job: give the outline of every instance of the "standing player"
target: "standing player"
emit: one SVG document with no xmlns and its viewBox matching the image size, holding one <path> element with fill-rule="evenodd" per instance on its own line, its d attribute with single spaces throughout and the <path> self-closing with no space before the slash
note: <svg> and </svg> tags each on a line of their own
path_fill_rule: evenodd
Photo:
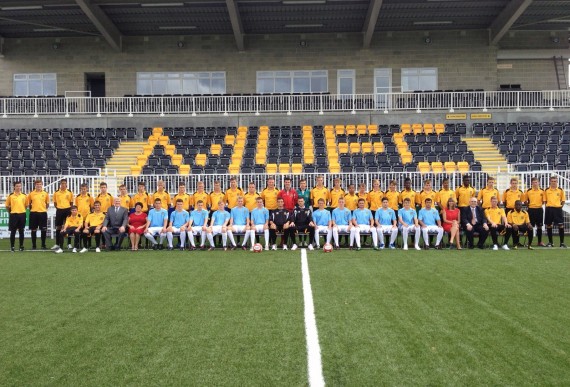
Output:
<svg viewBox="0 0 570 387">
<path fill-rule="evenodd" d="M 377 236 L 379 240 L 379 249 L 384 249 L 385 245 L 385 235 L 390 235 L 389 249 L 395 249 L 395 243 L 398 233 L 397 221 L 395 211 L 388 206 L 388 198 L 382 198 L 382 207 L 376 211 L 375 216 L 374 215 Z M 374 241 L 374 250 L 378 249 L 377 241 Z M 411 198 L 407 198 L 403 199 L 411 202 Z"/>
<path fill-rule="evenodd" d="M 266 209 L 270 212 L 277 209 L 277 199 L 280 191 L 275 187 L 275 182 L 274 178 L 270 177 L 267 181 L 267 187 L 262 191 L 261 196 Z M 257 204 L 257 199 L 256 202 Z"/>
<path fill-rule="evenodd" d="M 63 245 L 63 240 L 66 236 L 69 237 L 74 236 L 74 243 L 72 252 L 77 254 L 77 250 L 80 246 L 81 231 L 83 223 L 83 219 L 79 213 L 76 206 L 71 206 L 70 208 L 71 214 L 68 216 L 60 234 L 60 238 L 59 245 Z M 63 253 L 63 250 L 60 248 L 55 251 L 55 253 Z"/>
<path fill-rule="evenodd" d="M 368 202 L 370 205 L 370 209 L 373 215 L 375 215 L 375 211 L 379 209 L 381 207 L 382 203 L 382 198 L 384 197 L 384 193 L 381 191 L 380 186 L 380 182 L 378 179 L 374 179 L 372 183 L 372 189 L 368 194 Z"/>
<path fill-rule="evenodd" d="M 417 212 L 411 206 L 410 199 L 406 198 L 403 202 L 403 208 L 398 210 L 398 219 L 400 226 L 403 238 L 403 250 L 408 250 L 408 238 L 409 232 L 414 232 L 415 250 L 421 250 L 419 245 L 420 237 L 420 229 L 417 217 Z"/>
<path fill-rule="evenodd" d="M 425 246 L 426 250 L 430 248 L 429 242 L 429 238 L 428 234 L 431 232 L 437 232 L 436 242 L 435 249 L 442 249 L 440 244 L 443 236 L 443 229 L 441 225 L 440 217 L 438 211 L 434 208 L 432 208 L 432 200 L 428 197 L 425 202 L 425 207 L 419 211 L 418 219 L 422 230 Z"/>
<path fill-rule="evenodd" d="M 493 243 L 493 250 L 498 250 L 498 236 L 502 231 L 506 231 L 505 244 L 501 247 L 505 250 L 509 250 L 508 246 L 509 232 L 510 225 L 507 221 L 507 218 L 504 209 L 498 207 L 498 201 L 496 197 L 492 197 L 490 207 L 485 210 L 485 215 L 488 221 L 489 229 Z"/>
<path fill-rule="evenodd" d="M 312 210 L 305 205 L 304 198 L 298 198 L 298 204 L 295 209 L 291 215 L 290 228 L 292 228 L 292 232 L 303 233 L 309 233 L 309 241 L 314 241 L 314 223 L 312 217 Z M 291 250 L 295 250 L 299 247 L 296 243 L 296 237 L 298 237 L 294 234 L 292 235 L 293 243 Z M 309 250 L 313 250 L 312 242 L 309 242 L 308 247 Z"/>
<path fill-rule="evenodd" d="M 121 207 L 126 208 L 128 214 L 130 207 L 131 198 L 128 194 L 127 190 L 126 185 L 123 184 L 119 186 L 119 196 L 118 196 L 121 202 Z"/>
<path fill-rule="evenodd" d="M 399 198 L 399 202 L 400 206 L 402 205 L 405 198 L 409 198 L 411 202 L 412 203 L 416 203 L 417 199 L 418 193 L 413 190 L 411 186 L 411 179 L 409 178 L 405 178 L 404 181 L 404 188 L 400 193 Z M 398 209 L 394 209 L 395 212 Z"/>
<path fill-rule="evenodd" d="M 278 200 L 279 198 L 283 199 L 283 204 L 284 208 L 288 211 L 293 211 L 298 199 L 298 195 L 296 190 L 292 188 L 291 179 L 290 177 L 284 177 L 284 189 L 281 190 L 278 195 Z"/>
<path fill-rule="evenodd" d="M 451 190 L 449 184 L 449 180 L 447 177 L 442 180 L 442 188 L 438 192 L 435 201 L 441 212 L 445 209 L 450 198 L 455 202 L 457 200 L 455 191 Z"/>
<path fill-rule="evenodd" d="M 518 187 L 519 182 L 517 178 L 510 178 L 510 188 L 505 191 L 503 195 L 503 203 L 505 204 L 505 208 L 507 213 L 514 210 L 515 201 L 519 200 L 524 201 L 524 195 L 522 191 Z"/>
<path fill-rule="evenodd" d="M 294 237 L 294 233 L 292 233 L 292 228 L 289 227 L 289 223 L 291 214 L 288 210 L 284 208 L 284 202 L 283 198 L 278 198 L 278 208 L 270 214 L 269 227 L 269 233 L 270 243 L 272 246 L 272 250 L 277 250 L 276 241 L 278 232 L 282 233 L 281 243 L 283 250 L 288 250 L 288 241 L 289 237 Z"/>
<path fill-rule="evenodd" d="M 486 187 L 480 190 L 478 196 L 478 200 L 481 206 L 484 210 L 488 209 L 491 205 L 491 198 L 494 197 L 499 199 L 499 191 L 494 187 L 495 183 L 495 179 L 492 177 L 488 177 Z"/>
<path fill-rule="evenodd" d="M 366 191 L 366 187 L 365 183 L 359 183 L 358 188 L 357 197 L 360 199 L 364 199 L 365 201 L 365 208 L 369 208 L 370 206 L 370 204 L 368 200 L 368 192 Z"/>
<path fill-rule="evenodd" d="M 41 180 L 36 180 L 34 183 L 35 189 L 27 195 L 26 207 L 30 208 L 29 225 L 31 232 L 32 249 L 36 251 L 37 232 L 38 228 L 40 229 L 41 241 L 41 247 L 43 250 L 47 249 L 46 245 L 47 227 L 47 209 L 49 205 L 49 195 L 43 188 L 43 184 Z"/>
<path fill-rule="evenodd" d="M 310 201 L 311 195 L 310 190 L 307 189 L 307 183 L 305 179 L 301 179 L 299 182 L 299 189 L 297 189 L 297 192 L 298 198 L 302 198 L 304 199 L 304 203 L 306 204 L 310 203 Z"/>
<path fill-rule="evenodd" d="M 427 179 L 424 182 L 424 187 L 416 197 L 416 203 L 415 203 L 418 209 L 418 210 L 424 207 L 425 205 L 425 200 L 429 197 L 432 201 L 432 203 L 435 203 L 437 198 L 437 194 L 432 188 L 432 184 L 431 180 Z"/>
<path fill-rule="evenodd" d="M 513 239 L 513 247 L 516 251 L 519 245 L 519 232 L 527 233 L 528 239 L 528 249 L 533 251 L 532 243 L 533 237 L 532 226 L 529 218 L 528 213 L 522 210 L 522 202 L 518 200 L 515 204 L 515 209 L 509 213 L 507 217 L 508 221 L 511 226 L 512 233 Z"/>
<path fill-rule="evenodd" d="M 318 208 L 318 200 L 322 198 L 325 202 L 325 207 L 330 201 L 330 193 L 328 189 L 324 185 L 324 180 L 323 176 L 317 176 L 316 181 L 316 185 L 311 191 L 311 202 L 314 211 Z"/>
<path fill-rule="evenodd" d="M 558 181 L 557 177 L 553 176 L 549 179 L 550 184 L 549 188 L 545 190 L 545 222 L 547 229 L 548 241 L 549 239 L 548 247 L 553 247 L 553 226 L 554 224 L 558 225 L 559 236 L 560 240 L 560 247 L 565 248 L 567 247 L 564 242 L 564 220 L 562 207 L 566 200 L 564 191 L 558 187 Z"/>
<path fill-rule="evenodd" d="M 183 199 L 177 199 L 176 201 L 175 210 L 171 212 L 169 225 L 167 230 L 166 235 L 168 242 L 168 250 L 173 250 L 173 237 L 175 233 L 179 233 L 180 243 L 180 250 L 183 251 L 185 247 L 185 242 L 186 236 L 187 226 L 189 219 L 189 213 L 184 208 L 184 203 Z"/>
<path fill-rule="evenodd" d="M 100 184 L 100 192 L 96 198 L 94 199 L 101 203 L 101 212 L 106 213 L 109 207 L 113 206 L 113 196 L 109 193 L 107 192 L 108 188 L 107 183 L 103 182 L 101 183 Z"/>
<path fill-rule="evenodd" d="M 225 195 L 222 190 L 220 181 L 214 181 L 214 187 L 213 191 L 209 194 L 210 212 L 211 215 L 217 210 L 218 204 L 220 201 L 224 202 L 224 207 L 225 205 Z"/>
<path fill-rule="evenodd" d="M 171 208 L 171 196 L 165 188 L 165 183 L 162 179 L 157 182 L 157 189 L 153 195 L 152 196 L 152 202 L 156 203 L 155 202 L 156 199 L 160 199 L 161 203 L 161 207 L 167 211 Z"/>
<path fill-rule="evenodd" d="M 209 227 L 206 235 L 210 244 L 209 251 L 215 250 L 214 237 L 221 234 L 222 238 L 222 246 L 225 252 L 227 249 L 227 227 L 229 223 L 230 219 L 230 213 L 225 210 L 225 203 L 222 199 L 218 203 L 218 209 L 214 211 L 211 218 Z"/>
<path fill-rule="evenodd" d="M 315 234 L 314 238 L 316 249 L 320 248 L 319 232 L 326 234 L 326 243 L 330 244 L 332 236 L 332 227 L 331 212 L 325 209 L 325 204 L 324 199 L 318 199 L 318 209 L 313 212 L 313 221 L 315 225 Z"/>
<path fill-rule="evenodd" d="M 90 240 L 92 236 L 95 236 L 96 253 L 100 253 L 101 239 L 102 234 L 101 229 L 105 218 L 105 214 L 101 210 L 101 205 L 99 201 L 95 201 L 93 205 L 93 212 L 89 214 L 84 218 L 83 237 L 83 248 L 79 253 L 86 253 L 90 245 Z"/>
<path fill-rule="evenodd" d="M 137 193 L 133 196 L 129 205 L 130 209 L 134 209 L 137 202 L 138 203 L 142 203 L 142 212 L 148 213 L 150 204 L 152 204 L 150 195 L 146 191 L 146 187 L 144 182 L 140 181 L 137 186 Z"/>
<path fill-rule="evenodd" d="M 15 236 L 17 231 L 19 235 L 19 250 L 24 251 L 24 231 L 26 223 L 26 210 L 27 196 L 22 191 L 22 183 L 16 180 L 13 184 L 13 191 L 7 198 L 5 204 L 7 210 L 9 214 L 9 222 L 10 238 L 11 252 L 15 252 Z"/>
<path fill-rule="evenodd" d="M 198 208 L 197 207 L 197 203 L 201 200 L 204 211 L 210 207 L 209 195 L 205 190 L 204 182 L 200 180 L 197 184 L 197 189 L 194 193 L 192 197 L 191 203 L 194 209 Z"/>
<path fill-rule="evenodd" d="M 388 198 L 389 206 L 389 207 L 395 211 L 398 211 L 399 207 L 399 202 L 400 194 L 397 190 L 397 185 L 395 180 L 391 180 L 389 184 L 389 186 L 388 190 L 384 193 L 384 197 Z"/>
<path fill-rule="evenodd" d="M 227 204 L 228 209 L 230 210 L 234 208 L 237 204 L 238 197 L 243 197 L 244 193 L 243 193 L 242 189 L 237 187 L 237 181 L 235 177 L 231 177 L 230 180 L 230 186 L 231 187 L 226 190 L 224 200 Z"/>
<path fill-rule="evenodd" d="M 544 214 L 543 206 L 545 202 L 545 191 L 539 187 L 539 183 L 538 178 L 534 177 L 531 180 L 531 188 L 526 191 L 524 198 L 528 207 L 528 213 L 531 225 L 536 228 L 536 232 L 538 240 L 538 246 L 545 247 L 544 243 L 542 242 L 542 238 Z"/>
<path fill-rule="evenodd" d="M 154 201 L 154 207 L 149 212 L 147 219 L 147 223 L 144 235 L 152 244 L 153 250 L 161 249 L 162 251 L 163 245 L 163 241 L 166 235 L 168 220 L 168 211 L 162 208 L 162 204 L 161 199 L 157 198 Z M 158 244 L 154 236 L 157 232 L 159 235 L 159 242 Z"/>
<path fill-rule="evenodd" d="M 351 239 L 350 244 L 352 249 L 354 240 L 356 242 L 357 250 L 361 250 L 361 244 L 360 239 L 361 233 L 370 233 L 372 237 L 373 241 L 373 246 L 376 250 L 378 245 L 377 237 L 378 237 L 376 229 L 374 226 L 374 219 L 369 209 L 365 208 L 365 203 L 364 199 L 358 199 L 358 208 L 353 211 L 352 216 L 352 222 L 355 229 L 354 233 L 351 234 Z M 379 210 L 375 213 L 378 214 Z"/>
<path fill-rule="evenodd" d="M 263 232 L 265 245 L 265 250 L 269 250 L 269 210 L 263 206 L 263 200 L 261 197 L 256 199 L 256 207 L 250 214 L 250 229 L 251 249 L 252 252 L 255 241 L 256 232 L 259 233 Z"/>
<path fill-rule="evenodd" d="M 75 205 L 78 209 L 78 212 L 84 220 L 91 212 L 94 204 L 94 200 L 88 192 L 88 186 L 85 182 L 80 185 L 80 192 L 75 198 Z"/>
<path fill-rule="evenodd" d="M 331 209 L 337 208 L 338 206 L 338 200 L 346 195 L 345 191 L 343 190 L 341 186 L 341 182 L 339 178 L 335 178 L 333 181 L 333 188 L 331 189 L 329 194 L 330 198 L 330 205 Z"/>
<path fill-rule="evenodd" d="M 195 250 L 196 248 L 194 236 L 200 234 L 200 248 L 203 249 L 205 248 L 205 244 L 207 227 L 208 215 L 208 211 L 204 207 L 204 203 L 202 200 L 198 200 L 195 204 L 195 208 L 190 214 L 190 218 L 188 224 L 188 236 L 191 245 L 190 250 Z"/>
<path fill-rule="evenodd" d="M 56 244 L 50 249 L 55 250 L 60 249 L 60 245 L 57 244 L 60 239 L 60 234 L 63 227 L 67 218 L 67 217 L 71 215 L 71 207 L 73 203 L 73 194 L 67 188 L 67 179 L 62 179 L 59 184 L 59 188 L 53 195 L 53 202 L 56 209 L 55 223 L 56 231 Z M 71 248 L 70 244 L 67 248 Z"/>
<path fill-rule="evenodd" d="M 355 192 L 355 185 L 351 183 L 348 187 L 348 192 L 344 197 L 345 206 L 351 211 L 357 210 L 358 206 L 358 202 L 359 198 L 357 194 Z"/>
<path fill-rule="evenodd" d="M 471 186 L 470 179 L 470 175 L 463 175 L 462 181 L 462 185 L 456 189 L 455 193 L 456 195 L 457 205 L 461 213 L 466 208 L 470 206 L 470 199 L 476 196 L 476 190 Z"/>
<path fill-rule="evenodd" d="M 230 214 L 230 219 L 229 226 L 227 231 L 227 235 L 232 245 L 231 249 L 234 250 L 237 246 L 233 233 L 235 232 L 237 233 L 244 234 L 244 239 L 241 246 L 243 250 L 247 250 L 247 243 L 249 236 L 249 220 L 250 212 L 244 205 L 244 198 L 241 196 L 237 198 L 237 202 L 236 206 L 231 209 Z"/>
<path fill-rule="evenodd" d="M 179 199 L 183 201 L 183 207 L 182 205 L 183 210 L 190 211 L 191 204 L 192 198 L 186 191 L 186 185 L 184 182 L 180 182 L 178 186 L 178 193 L 174 196 L 173 201 L 176 204 Z"/>
<path fill-rule="evenodd" d="M 334 240 L 334 249 L 340 249 L 339 240 L 339 232 L 349 233 L 350 237 L 350 248 L 354 247 L 353 246 L 354 238 L 354 233 L 356 229 L 352 224 L 352 214 L 350 210 L 345 207 L 345 198 L 340 198 L 338 202 L 338 207 L 332 211 L 332 232 Z"/>
<path fill-rule="evenodd" d="M 256 206 L 256 199 L 261 196 L 256 192 L 255 182 L 250 182 L 248 185 L 248 191 L 244 196 L 244 206 L 250 211 L 252 211 Z"/>
</svg>

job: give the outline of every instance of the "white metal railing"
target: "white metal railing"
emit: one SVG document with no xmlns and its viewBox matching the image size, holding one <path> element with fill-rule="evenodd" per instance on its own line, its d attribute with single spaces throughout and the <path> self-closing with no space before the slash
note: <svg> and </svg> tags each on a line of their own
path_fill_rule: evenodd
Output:
<svg viewBox="0 0 570 387">
<path fill-rule="evenodd" d="M 494 109 L 502 109 L 517 110 L 570 108 L 570 90 L 552 90 L 548 91 L 486 91 L 399 93 L 339 95 L 320 94 L 294 95 L 263 95 L 187 96 L 103 97 L 99 98 L 79 97 L 0 98 L 0 117 L 21 116 L 61 115 L 66 117 L 74 115 L 126 115 L 130 116 L 142 114 L 148 115 L 199 114 L 263 113 L 324 112 L 375 112 L 440 110 L 452 112 L 459 110 L 478 110 L 483 112 Z"/>
</svg>

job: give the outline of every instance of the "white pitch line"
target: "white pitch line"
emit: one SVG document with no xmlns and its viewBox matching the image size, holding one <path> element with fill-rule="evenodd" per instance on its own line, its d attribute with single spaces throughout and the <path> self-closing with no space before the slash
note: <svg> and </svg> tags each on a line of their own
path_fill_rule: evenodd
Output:
<svg viewBox="0 0 570 387">
<path fill-rule="evenodd" d="M 305 326 L 307 347 L 308 381 L 310 387 L 316 387 L 325 386 L 325 383 L 322 368 L 321 354 L 318 336 L 311 284 L 306 249 L 301 249 L 302 282 L 304 301 L 304 308 Z"/>
</svg>

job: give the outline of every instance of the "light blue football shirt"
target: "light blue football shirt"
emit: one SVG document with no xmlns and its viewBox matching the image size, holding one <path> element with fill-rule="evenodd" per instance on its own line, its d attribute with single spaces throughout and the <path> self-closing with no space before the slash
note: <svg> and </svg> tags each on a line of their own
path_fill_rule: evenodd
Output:
<svg viewBox="0 0 570 387">
<path fill-rule="evenodd" d="M 179 212 L 175 210 L 170 215 L 170 220 L 172 223 L 173 227 L 179 228 L 186 223 L 187 223 L 190 217 L 188 212 L 185 210 L 181 210 L 183 211 Z"/>
<path fill-rule="evenodd" d="M 318 226 L 328 226 L 330 221 L 331 221 L 331 214 L 328 210 L 324 209 L 322 210 L 317 210 L 313 212 L 313 219 L 314 223 Z"/>
<path fill-rule="evenodd" d="M 148 216 L 148 218 L 150 221 L 149 227 L 163 227 L 164 225 L 164 221 L 169 219 L 168 218 L 168 211 L 165 209 L 161 209 L 157 211 L 154 207 L 149 211 Z"/>
<path fill-rule="evenodd" d="M 230 213 L 224 210 L 218 210 L 213 213 L 212 217 L 213 221 L 213 226 L 223 226 L 226 221 L 230 219 Z"/>
<path fill-rule="evenodd" d="M 190 213 L 190 218 L 192 221 L 192 227 L 204 226 L 205 223 L 208 216 L 208 212 L 207 210 L 203 210 L 199 211 L 200 210 L 195 210 Z"/>
<path fill-rule="evenodd" d="M 235 225 L 242 226 L 246 225 L 248 217 L 249 217 L 249 211 L 246 207 L 242 206 L 241 208 L 239 207 L 235 207 L 231 209 L 231 219 L 233 219 L 233 224 Z"/>
<path fill-rule="evenodd" d="M 347 208 L 345 207 L 344 209 L 336 208 L 332 211 L 332 218 L 336 225 L 341 226 L 348 226 L 352 217 L 351 211 Z"/>
<path fill-rule="evenodd" d="M 405 208 L 402 208 L 398 210 L 398 216 L 402 218 L 402 221 L 409 225 L 414 225 L 415 223 L 414 219 L 417 219 L 417 214 L 415 210 L 416 209 L 410 208 L 406 210 Z"/>
<path fill-rule="evenodd" d="M 437 221 L 441 219 L 440 218 L 438 213 L 436 209 L 432 208 L 430 209 L 422 208 L 419 213 L 418 219 L 422 221 L 427 226 L 437 226 Z"/>
<path fill-rule="evenodd" d="M 395 213 L 393 209 L 389 208 L 385 210 L 383 208 L 379 208 L 375 213 L 375 220 L 381 225 L 385 226 L 392 225 L 394 220 L 396 220 L 396 218 Z"/>
<path fill-rule="evenodd" d="M 265 207 L 261 209 L 257 208 L 251 211 L 251 221 L 252 219 L 254 225 L 262 225 L 269 221 L 269 212 Z"/>
<path fill-rule="evenodd" d="M 358 208 L 353 211 L 352 219 L 355 219 L 358 225 L 368 225 L 370 224 L 370 220 L 373 219 L 372 214 L 370 210 L 365 208 L 361 209 Z"/>
</svg>

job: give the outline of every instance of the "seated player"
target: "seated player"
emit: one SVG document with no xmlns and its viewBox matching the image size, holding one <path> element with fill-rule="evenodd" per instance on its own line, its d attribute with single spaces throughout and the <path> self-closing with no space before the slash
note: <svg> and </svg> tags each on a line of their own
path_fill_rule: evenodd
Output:
<svg viewBox="0 0 570 387">
<path fill-rule="evenodd" d="M 69 237 L 74 236 L 74 243 L 72 252 L 76 253 L 80 245 L 80 241 L 81 231 L 83 223 L 83 219 L 78 212 L 77 206 L 73 205 L 70 209 L 71 209 L 71 215 L 67 217 L 67 218 L 60 234 L 61 242 L 57 244 L 61 246 L 65 237 Z M 55 251 L 55 253 L 63 253 L 63 250 L 60 248 Z"/>
<path fill-rule="evenodd" d="M 209 227 L 208 227 L 206 235 L 210 244 L 209 251 L 215 250 L 214 237 L 221 234 L 222 238 L 222 246 L 225 252 L 227 249 L 227 230 L 230 219 L 230 213 L 225 210 L 225 202 L 221 199 L 218 203 L 218 208 L 212 215 Z"/>
<path fill-rule="evenodd" d="M 180 241 L 180 245 L 179 249 L 183 251 L 185 247 L 186 234 L 188 221 L 189 221 L 189 213 L 184 208 L 185 204 L 183 198 L 177 198 L 175 204 L 175 209 L 170 215 L 170 220 L 168 229 L 166 234 L 168 242 L 168 250 L 173 250 L 173 235 L 177 232 L 179 235 Z"/>
<path fill-rule="evenodd" d="M 373 245 L 376 249 L 378 245 L 377 236 L 378 238 L 377 232 L 374 226 L 374 219 L 370 210 L 365 207 L 365 203 L 364 199 L 358 199 L 358 208 L 353 211 L 352 218 L 352 222 L 355 229 L 354 233 L 351 236 L 351 240 L 350 244 L 353 245 L 353 238 L 356 243 L 357 250 L 361 250 L 361 244 L 360 239 L 361 233 L 370 233 L 372 237 L 373 241 Z"/>
<path fill-rule="evenodd" d="M 468 248 L 473 249 L 474 247 L 474 234 L 475 232 L 479 233 L 478 249 L 483 249 L 485 241 L 488 235 L 489 228 L 483 210 L 477 204 L 477 198 L 471 197 L 469 200 L 469 205 L 463 208 L 460 215 L 463 228 L 466 234 L 468 243 Z"/>
<path fill-rule="evenodd" d="M 410 232 L 414 232 L 415 250 L 421 250 L 419 245 L 420 237 L 420 229 L 417 217 L 417 213 L 415 209 L 411 208 L 411 201 L 409 198 L 405 198 L 403 202 L 403 208 L 398 210 L 398 220 L 401 231 L 403 238 L 403 250 L 408 250 L 408 236 Z"/>
<path fill-rule="evenodd" d="M 320 244 L 319 233 L 324 233 L 326 236 L 326 243 L 330 244 L 332 236 L 332 230 L 331 213 L 325 209 L 325 202 L 322 198 L 318 200 L 318 209 L 313 212 L 313 221 L 315 225 L 315 234 L 314 239 L 316 248 L 320 248 Z"/>
<path fill-rule="evenodd" d="M 255 243 L 255 237 L 256 233 L 264 233 L 265 250 L 269 250 L 269 210 L 263 206 L 263 199 L 260 197 L 256 199 L 256 207 L 250 214 L 250 229 L 251 251 L 253 251 L 253 246 Z"/>
<path fill-rule="evenodd" d="M 498 207 L 498 201 L 496 197 L 492 197 L 490 200 L 490 207 L 485 210 L 485 215 L 488 221 L 489 230 L 493 243 L 493 250 L 498 250 L 498 236 L 501 232 L 506 231 L 505 242 L 502 247 L 505 250 L 509 250 L 508 244 L 509 234 L 510 234 L 507 229 L 511 227 L 509 223 L 507 222 L 507 218 L 504 209 Z"/>
<path fill-rule="evenodd" d="M 522 203 L 519 199 L 515 203 L 515 207 L 514 211 L 509 212 L 507 219 L 512 228 L 513 246 L 514 249 L 517 249 L 519 245 L 519 233 L 527 233 L 528 239 L 528 249 L 533 250 L 532 244 L 533 236 L 533 229 L 529 217 L 528 213 L 522 209 Z"/>
<path fill-rule="evenodd" d="M 291 215 L 290 226 L 294 232 L 301 233 L 309 233 L 309 241 L 314 241 L 314 227 L 315 225 L 313 221 L 311 209 L 307 207 L 305 201 L 303 197 L 299 197 L 297 205 Z M 294 234 L 292 235 L 293 243 L 291 250 L 295 250 L 299 247 L 296 243 L 296 238 L 299 236 Z M 314 248 L 311 242 L 307 245 L 309 250 L 313 250 Z"/>
<path fill-rule="evenodd" d="M 244 239 L 241 246 L 243 250 L 247 250 L 247 243 L 249 236 L 249 220 L 250 212 L 244 205 L 244 199 L 242 195 L 237 198 L 236 206 L 231 209 L 230 214 L 230 220 L 229 225 L 227 231 L 227 235 L 232 245 L 230 250 L 234 250 L 237 246 L 233 233 L 244 234 Z"/>
<path fill-rule="evenodd" d="M 79 252 L 84 253 L 88 252 L 91 237 L 95 236 L 96 253 L 100 253 L 101 239 L 102 233 L 101 229 L 105 218 L 105 214 L 101 210 L 101 204 L 99 201 L 95 201 L 93 205 L 93 212 L 87 215 L 84 222 L 83 233 L 83 249 Z"/>
<path fill-rule="evenodd" d="M 269 225 L 269 234 L 270 242 L 273 250 L 277 250 L 276 241 L 278 232 L 282 233 L 281 244 L 283 250 L 288 250 L 288 239 L 294 237 L 294 233 L 293 229 L 289 227 L 291 214 L 288 210 L 284 208 L 284 199 L 281 197 L 277 200 L 278 208 L 270 214 Z"/>
<path fill-rule="evenodd" d="M 168 220 L 168 211 L 162 208 L 162 203 L 161 199 L 157 198 L 154 201 L 154 208 L 151 209 L 148 214 L 147 221 L 144 234 L 145 238 L 151 242 L 153 250 L 162 249 L 163 247 L 163 242 L 166 235 Z M 153 235 L 159 234 L 159 244 Z"/>
<path fill-rule="evenodd" d="M 398 234 L 398 230 L 396 216 L 394 210 L 388 207 L 388 198 L 383 198 L 381 208 L 377 210 L 374 217 L 375 221 L 377 236 L 379 240 L 379 246 L 377 245 L 378 241 L 374 241 L 374 249 L 384 249 L 385 243 L 385 235 L 390 235 L 390 240 L 389 245 L 390 249 L 395 249 L 395 241 Z M 411 203 L 411 199 L 406 197 L 404 200 L 408 199 Z"/>
<path fill-rule="evenodd" d="M 353 245 L 355 228 L 352 224 L 352 214 L 350 210 L 345 207 L 345 202 L 344 198 L 338 198 L 338 207 L 332 211 L 332 220 L 331 224 L 332 228 L 332 233 L 334 240 L 334 247 L 336 250 L 340 249 L 339 240 L 339 232 L 349 233 L 350 237 L 350 246 L 352 249 Z"/>
<path fill-rule="evenodd" d="M 437 233 L 435 249 L 441 249 L 441 242 L 443 235 L 443 229 L 441 225 L 440 217 L 438 211 L 432 207 L 432 198 L 426 198 L 424 202 L 425 207 L 419 211 L 418 220 L 420 224 L 423 235 L 424 242 L 426 250 L 430 248 L 429 241 L 429 233 Z"/>
<path fill-rule="evenodd" d="M 145 231 L 147 220 L 147 213 L 143 212 L 144 207 L 144 203 L 138 201 L 134 206 L 134 212 L 130 213 L 128 218 L 128 222 L 129 238 L 131 242 L 131 251 L 137 251 L 139 247 L 140 240 Z"/>
<path fill-rule="evenodd" d="M 198 200 L 195 204 L 195 208 L 190 214 L 187 231 L 188 237 L 191 245 L 190 250 L 195 250 L 196 248 L 194 236 L 199 235 L 201 236 L 200 243 L 200 248 L 203 249 L 205 248 L 205 244 L 207 227 L 208 215 L 208 211 L 204 207 L 204 200 Z"/>
</svg>

